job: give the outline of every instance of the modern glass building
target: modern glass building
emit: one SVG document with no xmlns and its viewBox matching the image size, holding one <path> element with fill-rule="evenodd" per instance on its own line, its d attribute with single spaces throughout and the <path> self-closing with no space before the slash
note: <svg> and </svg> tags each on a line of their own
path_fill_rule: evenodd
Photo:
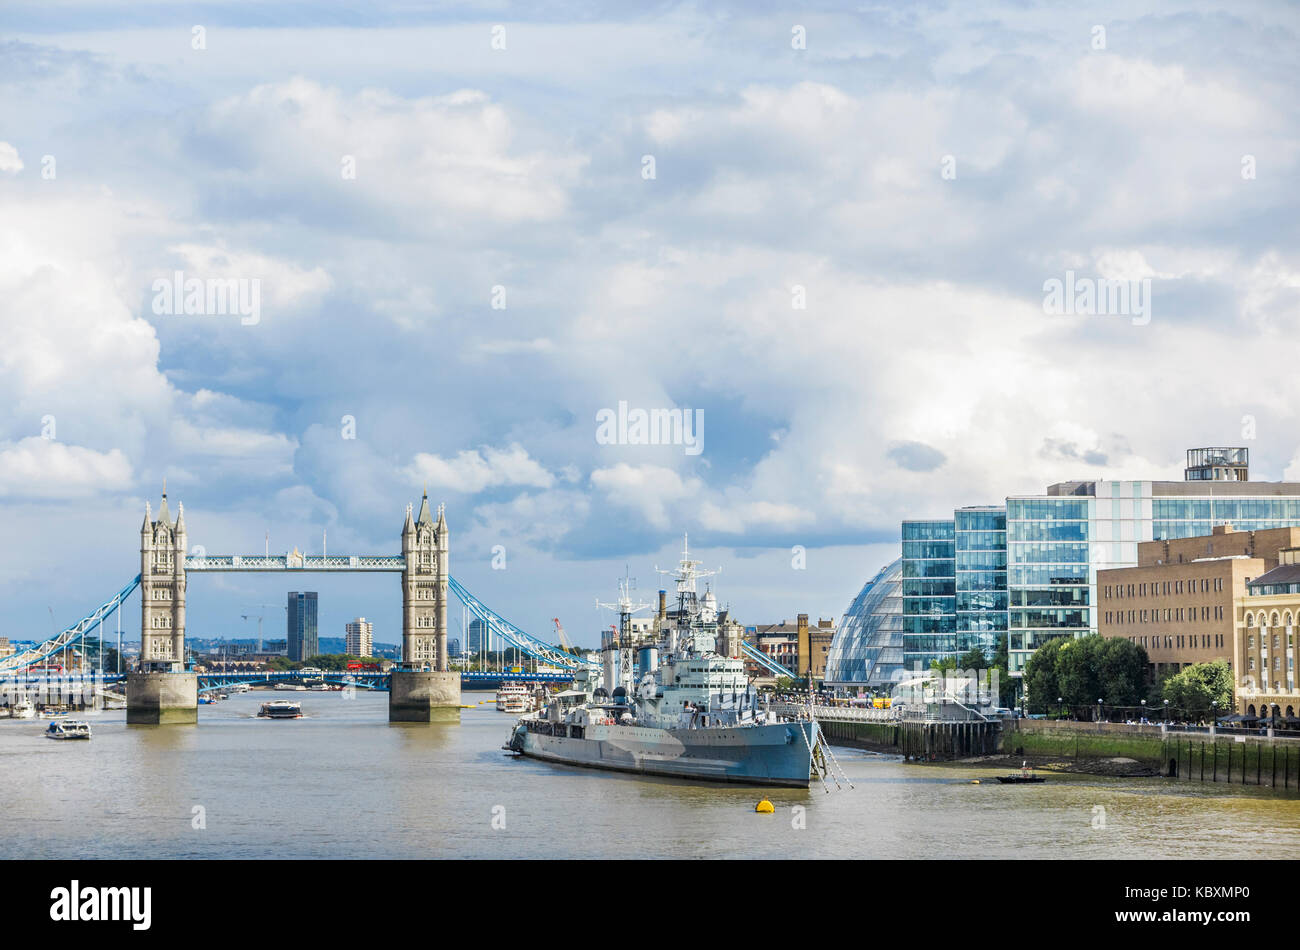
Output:
<svg viewBox="0 0 1300 950">
<path fill-rule="evenodd" d="M 902 596 L 904 665 L 909 669 L 928 669 L 931 661 L 951 655 L 956 649 L 956 621 L 955 526 L 953 520 L 943 521 L 905 521 L 902 525 Z"/>
<path fill-rule="evenodd" d="M 897 558 L 867 582 L 845 612 L 829 650 L 824 682 L 832 686 L 874 689 L 885 687 L 896 681 L 903 671 L 902 560 Z"/>
<path fill-rule="evenodd" d="M 302 662 L 319 653 L 318 628 L 318 611 L 317 592 L 289 592 L 287 596 L 287 634 L 289 659 Z"/>
<path fill-rule="evenodd" d="M 962 655 L 978 648 L 990 662 L 1008 628 L 1008 611 L 1006 509 L 1000 507 L 961 508 L 954 513 L 955 545 L 955 651 Z"/>
<path fill-rule="evenodd" d="M 1241 531 L 1300 526 L 1300 483 L 1249 481 L 1247 449 L 1214 447 L 1188 450 L 1184 481 L 1086 480 L 1049 485 L 1045 494 L 1007 497 L 1005 505 L 957 509 L 952 520 L 910 520 L 902 522 L 901 617 L 903 662 L 907 670 L 928 669 L 932 660 L 954 657 L 979 647 L 991 659 L 1004 632 L 1007 638 L 1009 672 L 1018 677 L 1032 652 L 1052 638 L 1096 633 L 1097 570 L 1137 565 L 1138 542 L 1208 535 L 1216 525 L 1230 524 Z M 849 674 L 868 676 L 875 660 L 866 657 L 868 638 L 854 632 L 853 616 L 873 589 L 874 579 L 856 598 L 832 647 L 827 682 L 862 682 Z"/>
</svg>

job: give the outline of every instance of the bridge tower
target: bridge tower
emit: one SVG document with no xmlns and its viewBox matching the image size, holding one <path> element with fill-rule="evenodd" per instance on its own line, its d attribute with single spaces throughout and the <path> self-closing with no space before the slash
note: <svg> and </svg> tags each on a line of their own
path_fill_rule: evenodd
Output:
<svg viewBox="0 0 1300 950">
<path fill-rule="evenodd" d="M 184 560 L 187 548 L 187 537 L 182 504 L 178 504 L 176 521 L 170 521 L 165 484 L 158 515 L 154 520 L 148 501 L 140 531 L 141 653 L 137 669 L 129 674 L 127 686 L 127 723 L 192 723 L 197 721 L 197 676 L 184 671 L 184 646 L 186 581 Z"/>
<path fill-rule="evenodd" d="M 391 673 L 389 697 L 390 721 L 428 722 L 435 721 L 459 721 L 460 699 L 460 675 L 450 671 L 447 649 L 448 533 L 443 507 L 439 505 L 435 523 L 425 491 L 417 517 L 412 517 L 412 508 L 408 504 L 402 534 L 402 552 L 406 565 L 402 573 L 403 615 L 402 663 Z"/>
<path fill-rule="evenodd" d="M 426 492 L 423 496 L 418 516 L 413 520 L 409 504 L 402 533 L 402 553 L 407 563 L 402 575 L 403 595 L 403 662 L 414 667 L 445 672 L 448 668 L 447 648 L 448 534 L 443 507 L 439 504 L 436 524 L 432 517 Z"/>
</svg>

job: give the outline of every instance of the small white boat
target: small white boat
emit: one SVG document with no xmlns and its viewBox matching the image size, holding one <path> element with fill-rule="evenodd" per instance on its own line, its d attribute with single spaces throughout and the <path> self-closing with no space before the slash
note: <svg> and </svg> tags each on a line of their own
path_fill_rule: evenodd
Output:
<svg viewBox="0 0 1300 950">
<path fill-rule="evenodd" d="M 45 733 L 46 738 L 65 740 L 89 740 L 91 736 L 91 730 L 88 721 L 60 719 L 51 721 Z"/>
<path fill-rule="evenodd" d="M 250 691 L 251 687 L 248 683 L 235 683 L 226 688 L 229 693 L 245 693 Z"/>
<path fill-rule="evenodd" d="M 11 706 L 10 713 L 10 718 L 15 719 L 30 719 L 35 717 L 36 711 L 34 704 L 27 700 L 21 700 Z"/>
<path fill-rule="evenodd" d="M 276 700 L 261 705 L 258 715 L 259 718 L 282 719 L 293 719 L 302 718 L 301 704 L 283 700 Z"/>
</svg>

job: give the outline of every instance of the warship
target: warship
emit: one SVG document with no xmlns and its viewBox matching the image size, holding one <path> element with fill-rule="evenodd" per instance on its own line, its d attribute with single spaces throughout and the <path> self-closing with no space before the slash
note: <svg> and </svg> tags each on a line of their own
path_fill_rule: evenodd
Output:
<svg viewBox="0 0 1300 950">
<path fill-rule="evenodd" d="M 605 637 L 603 673 L 580 669 L 573 688 L 552 696 L 544 708 L 520 718 L 504 748 L 523 756 L 566 765 L 667 777 L 764 786 L 807 787 L 824 766 L 820 732 L 814 718 L 786 719 L 759 709 L 757 692 L 748 679 L 733 638 L 744 635 L 740 625 L 720 615 L 711 589 L 699 596 L 697 580 L 715 572 L 703 572 L 685 544 L 678 570 L 661 572 L 676 577 L 676 610 L 665 611 L 665 592 L 660 592 L 659 617 L 650 629 L 634 630 L 631 615 L 651 605 L 632 603 L 630 581 L 622 581 L 618 603 L 599 605 L 618 609 L 620 626 Z M 730 641 L 720 648 L 719 636 Z"/>
</svg>

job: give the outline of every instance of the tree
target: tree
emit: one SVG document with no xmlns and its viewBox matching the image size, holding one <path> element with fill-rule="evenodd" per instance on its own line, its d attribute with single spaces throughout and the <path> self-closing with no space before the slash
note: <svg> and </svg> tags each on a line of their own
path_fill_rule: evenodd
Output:
<svg viewBox="0 0 1300 950">
<path fill-rule="evenodd" d="M 1194 664 L 1166 678 L 1163 683 L 1161 699 L 1169 702 L 1171 713 L 1190 719 L 1202 719 L 1211 716 L 1215 709 L 1226 711 L 1233 707 L 1233 685 L 1231 669 L 1225 661 L 1219 660 L 1209 663 Z"/>
<path fill-rule="evenodd" d="M 1047 642 L 1032 653 L 1024 668 L 1022 682 L 1027 695 L 1029 712 L 1047 713 L 1050 704 L 1054 704 L 1061 695 L 1057 670 L 1057 661 L 1063 639 L 1057 638 Z"/>
<path fill-rule="evenodd" d="M 1142 695 L 1148 662 L 1146 649 L 1124 638 L 1101 638 L 1096 651 L 1098 670 L 1099 697 L 1104 698 L 1105 704 L 1113 706 L 1137 706 Z"/>
</svg>

